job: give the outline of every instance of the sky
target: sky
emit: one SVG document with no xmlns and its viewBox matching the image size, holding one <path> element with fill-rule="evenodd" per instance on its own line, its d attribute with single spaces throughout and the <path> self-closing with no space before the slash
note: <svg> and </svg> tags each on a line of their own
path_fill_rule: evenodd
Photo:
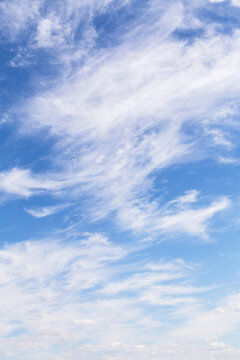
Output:
<svg viewBox="0 0 240 360">
<path fill-rule="evenodd" d="M 240 217 L 240 122 L 240 0 L 0 0 L 0 278 L 0 359 L 9 360 L 240 360 L 240 246 L 239 239 Z"/>
</svg>

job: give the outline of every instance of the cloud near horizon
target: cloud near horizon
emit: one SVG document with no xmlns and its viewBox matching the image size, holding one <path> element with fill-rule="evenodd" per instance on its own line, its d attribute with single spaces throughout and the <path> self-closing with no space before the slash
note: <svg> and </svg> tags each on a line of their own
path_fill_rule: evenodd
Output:
<svg viewBox="0 0 240 360">
<path fill-rule="evenodd" d="M 166 263 L 160 259 L 156 262 L 141 261 L 141 265 L 130 258 L 135 251 L 114 244 L 100 234 L 88 234 L 73 241 L 66 241 L 65 234 L 58 238 L 53 233 L 51 238 L 6 245 L 0 252 L 1 287 L 5 295 L 1 300 L 1 335 L 0 352 L 5 359 L 7 349 L 11 349 L 11 358 L 29 358 L 30 353 L 34 359 L 40 353 L 46 354 L 46 359 L 70 357 L 75 360 L 81 356 L 86 356 L 90 359 L 95 359 L 95 354 L 102 356 L 107 353 L 120 358 L 124 355 L 143 359 L 152 354 L 172 359 L 181 347 L 180 359 L 186 357 L 189 348 L 188 341 L 194 337 L 195 341 L 211 340 L 216 333 L 220 335 L 226 331 L 226 325 L 230 331 L 240 322 L 238 305 L 239 294 L 225 299 L 225 305 L 208 311 L 201 309 L 200 294 L 216 291 L 212 288 L 197 287 L 192 284 L 191 278 L 196 269 L 179 258 Z M 186 313 L 181 316 L 184 329 L 168 331 L 174 327 L 174 320 L 178 317 L 183 305 Z M 160 312 L 158 320 L 153 312 L 149 312 L 151 305 L 157 306 Z M 224 352 L 238 355 L 225 344 Z M 173 344 L 179 337 L 184 336 L 181 340 L 181 345 Z M 213 342 L 214 351 L 218 350 L 218 341 Z M 198 356 L 195 347 L 189 352 Z M 207 351 L 207 344 L 200 353 Z M 165 309 L 170 309 L 166 318 Z M 97 341 L 97 346 L 91 343 Z M 124 258 L 124 264 L 120 263 Z"/>
</svg>

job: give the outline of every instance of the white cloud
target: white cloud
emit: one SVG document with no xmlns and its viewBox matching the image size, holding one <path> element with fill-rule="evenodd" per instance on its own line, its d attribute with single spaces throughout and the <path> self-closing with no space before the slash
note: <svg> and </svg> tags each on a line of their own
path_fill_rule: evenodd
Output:
<svg viewBox="0 0 240 360">
<path fill-rule="evenodd" d="M 62 44 L 65 40 L 68 34 L 68 30 L 66 34 L 66 29 L 63 29 L 61 24 L 60 23 L 58 18 L 53 15 L 46 18 L 44 18 L 39 21 L 37 30 L 37 34 L 35 39 L 39 47 L 47 47 L 58 46 Z"/>
<path fill-rule="evenodd" d="M 67 58 L 69 69 L 55 82 L 56 86 L 42 92 L 36 87 L 33 95 L 14 110 L 22 126 L 21 131 L 36 134 L 38 129 L 47 128 L 56 140 L 56 145 L 49 157 L 56 172 L 34 173 L 27 169 L 14 168 L 0 173 L 0 189 L 3 193 L 25 197 L 48 193 L 60 196 L 64 201 L 79 200 L 82 195 L 87 198 L 86 215 L 94 221 L 114 214 L 117 225 L 126 230 L 132 230 L 144 236 L 147 231 L 153 241 L 155 234 L 182 233 L 207 238 L 209 221 L 217 214 L 231 206 L 228 197 L 217 196 L 209 203 L 199 204 L 199 190 L 190 190 L 165 203 L 162 198 L 152 197 L 155 175 L 160 176 L 163 169 L 210 157 L 222 160 L 221 147 L 230 152 L 235 143 L 230 134 L 235 125 L 230 120 L 238 103 L 240 87 L 239 55 L 240 45 L 239 30 L 223 36 L 189 15 L 180 1 L 149 1 L 143 14 L 133 22 L 126 33 L 117 34 L 117 42 L 112 46 L 91 51 L 94 40 L 99 35 L 92 25 L 94 11 L 103 11 L 113 0 L 57 1 L 48 8 L 44 1 L 12 1 L 0 3 L 1 24 L 12 41 L 31 25 L 29 52 L 39 47 L 50 53 L 61 51 L 60 62 Z M 75 232 L 73 238 L 69 229 L 60 241 L 50 236 L 45 239 L 5 245 L 0 249 L 0 287 L 4 296 L 0 297 L 0 357 L 21 360 L 74 360 L 82 359 L 123 360 L 166 360 L 239 359 L 239 351 L 215 338 L 235 330 L 240 323 L 239 294 L 212 303 L 211 309 L 204 309 L 204 294 L 215 287 L 194 285 L 192 277 L 194 267 L 180 260 L 149 262 L 147 253 L 140 255 L 147 261 L 135 262 L 129 255 L 138 245 L 117 246 L 100 234 L 87 234 L 84 239 Z M 189 44 L 172 36 L 175 29 L 188 26 L 205 28 L 205 36 Z M 58 211 L 59 207 L 26 208 L 33 217 L 44 217 Z M 83 43 L 73 41 L 76 29 L 84 16 L 87 22 Z M 25 65 L 20 55 L 11 64 Z M 115 6 L 127 5 L 128 1 L 115 2 Z M 83 62 L 82 53 L 88 58 Z M 44 6 L 47 14 L 41 13 Z"/>
<path fill-rule="evenodd" d="M 235 6 L 240 7 L 240 1 L 238 0 L 232 0 L 232 5 Z"/>
<path fill-rule="evenodd" d="M 210 211 L 195 208 L 186 212 L 159 215 L 164 204 L 149 200 L 149 191 L 153 186 L 155 174 L 161 174 L 161 170 L 188 161 L 196 161 L 214 153 L 213 146 L 221 145 L 230 150 L 232 146 L 231 140 L 224 135 L 221 126 L 225 124 L 220 107 L 216 114 L 216 106 L 220 99 L 229 98 L 234 99 L 239 90 L 239 66 L 238 55 L 240 44 L 238 32 L 231 35 L 209 35 L 189 46 L 171 37 L 172 31 L 185 24 L 185 13 L 183 5 L 179 2 L 173 4 L 149 2 L 148 7 L 144 13 L 121 39 L 120 45 L 102 50 L 100 54 L 88 56 L 87 63 L 74 70 L 70 77 L 64 77 L 55 88 L 38 94 L 25 102 L 22 109 L 17 109 L 18 116 L 23 117 L 22 130 L 36 133 L 37 129 L 47 126 L 57 140 L 53 158 L 61 169 L 57 174 L 32 174 L 27 170 L 14 169 L 0 174 L 0 188 L 7 193 L 27 196 L 44 191 L 75 197 L 88 196 L 88 207 L 85 211 L 91 219 L 97 220 L 116 212 L 116 221 L 126 229 L 137 230 L 151 228 L 166 231 L 182 231 L 196 235 L 207 234 L 206 222 L 215 214 Z M 38 21 L 38 46 L 56 46 L 57 42 L 67 41 L 69 35 L 73 36 L 75 30 L 64 32 L 68 25 L 61 9 L 59 17 L 53 12 Z M 185 198 L 178 199 L 179 207 L 196 202 L 197 193 L 188 193 Z M 185 126 L 190 126 L 194 129 L 192 137 L 184 132 Z M 67 5 L 70 15 L 77 6 L 70 2 Z M 206 138 L 212 136 L 211 153 Z M 191 225 L 187 219 L 192 214 L 195 221 Z M 74 56 L 72 51 L 65 50 L 69 57 Z M 54 38 L 51 34 L 55 28 Z M 98 7 L 95 1 L 92 5 Z M 102 4 L 104 9 L 107 2 Z"/>
<path fill-rule="evenodd" d="M 134 359 L 150 359 L 161 358 L 165 360 L 171 360 L 177 357 L 182 360 L 208 358 L 213 352 L 217 359 L 228 359 L 229 353 L 234 360 L 240 353 L 213 337 L 233 330 L 235 325 L 240 323 L 239 310 L 239 294 L 228 296 L 211 311 L 202 309 L 200 297 L 202 293 L 214 289 L 193 286 L 191 276 L 194 268 L 180 259 L 170 262 L 134 263 L 128 249 L 113 244 L 100 234 L 89 234 L 84 238 L 71 240 L 68 229 L 64 235 L 69 237 L 57 240 L 50 238 L 39 241 L 29 241 L 6 245 L 0 249 L 0 285 L 4 296 L 0 297 L 1 333 L 0 352 L 3 359 L 11 352 L 13 359 L 40 359 L 44 355 L 46 359 L 59 360 L 59 355 L 53 349 L 57 347 L 61 353 L 62 358 L 80 359 L 85 358 L 92 360 L 100 356 L 105 359 L 107 355 L 121 359 L 125 356 Z M 178 330 L 168 332 L 174 328 L 176 319 L 181 326 Z M 182 315 L 179 323 L 179 314 L 182 310 L 183 303 L 186 315 Z M 224 308 L 224 312 L 217 311 L 220 305 Z M 202 339 L 207 339 L 209 343 L 202 343 Z M 156 306 L 158 306 L 158 315 L 156 319 Z M 169 310 L 166 318 L 166 305 Z"/>
<path fill-rule="evenodd" d="M 201 339 L 205 341 L 210 338 L 215 336 L 219 337 L 225 334 L 234 330 L 238 329 L 240 323 L 240 319 L 239 302 L 240 297 L 239 293 L 234 294 L 236 295 L 231 295 L 222 300 L 222 306 L 208 311 L 200 311 L 196 312 L 194 317 L 182 327 L 172 332 L 172 336 L 183 337 L 187 341 L 200 341 Z M 210 343 L 210 346 L 222 350 L 224 346 L 220 341 L 216 342 L 217 341 Z"/>
<path fill-rule="evenodd" d="M 123 228 L 129 229 L 129 228 L 137 232 L 148 231 L 151 233 L 151 237 L 154 238 L 154 233 L 185 233 L 194 236 L 198 236 L 207 239 L 208 237 L 208 226 L 210 219 L 218 213 L 227 209 L 231 204 L 229 199 L 225 197 L 218 199 L 214 202 L 206 206 L 200 206 L 198 204 L 193 207 L 190 206 L 192 202 L 181 202 L 181 196 L 175 200 L 171 201 L 164 207 L 158 207 L 156 203 L 153 203 L 145 205 L 140 203 L 136 206 L 129 207 L 126 203 L 125 207 L 120 208 L 117 216 L 117 220 Z M 195 204 L 194 193 L 190 194 L 189 198 L 183 196 L 182 199 L 187 201 L 192 200 L 194 205 Z"/>
<path fill-rule="evenodd" d="M 95 325 L 96 323 L 94 320 L 90 319 L 82 319 L 78 320 L 74 320 L 74 324 L 79 325 Z"/>
<path fill-rule="evenodd" d="M 176 214 L 164 216 L 159 219 L 159 223 L 157 227 L 166 231 L 172 231 L 174 232 L 179 231 L 183 231 L 190 234 L 195 235 L 201 235 L 205 237 L 207 235 L 206 230 L 206 226 L 208 221 L 217 213 L 224 210 L 230 206 L 230 202 L 227 198 L 223 198 L 219 200 L 204 208 L 191 209 L 183 210 Z"/>
<path fill-rule="evenodd" d="M 229 139 L 224 132 L 218 129 L 209 129 L 211 130 L 206 130 L 206 133 L 210 135 L 211 136 L 213 141 L 215 145 L 225 146 L 226 148 L 231 149 L 233 145 L 231 141 Z"/>
<path fill-rule="evenodd" d="M 7 2 L 4 1 L 0 3 L 0 13 L 1 23 L 0 28 L 5 35 L 10 41 L 16 39 L 14 38 L 32 22 L 36 20 L 39 14 L 42 5 L 42 1 L 38 0 L 24 0 L 20 2 L 16 0 L 11 0 Z"/>
<path fill-rule="evenodd" d="M 230 137 L 224 136 L 221 126 L 225 124 L 224 119 L 219 120 L 221 110 L 220 99 L 231 98 L 233 103 L 239 91 L 239 36 L 237 31 L 232 35 L 209 35 L 187 47 L 185 43 L 168 37 L 174 29 L 184 24 L 184 7 L 179 3 L 157 5 L 151 1 L 149 8 L 122 39 L 118 46 L 108 48 L 95 56 L 88 57 L 87 65 L 83 65 L 73 73 L 70 79 L 63 79 L 60 86 L 37 95 L 24 104 L 24 128 L 31 131 L 47 126 L 55 137 L 59 139 L 55 153 L 62 170 L 56 177 L 61 184 L 64 177 L 69 184 L 65 186 L 74 196 L 89 195 L 88 212 L 91 218 L 96 220 L 116 212 L 117 221 L 130 229 L 144 228 L 144 224 L 156 223 L 158 219 L 159 202 L 149 202 L 148 192 L 152 187 L 155 174 L 174 164 L 180 164 L 186 161 L 195 161 L 214 154 L 213 145 L 219 153 L 218 144 L 230 151 L 232 145 Z M 207 218 L 195 222 L 191 229 L 184 220 L 182 228 L 191 233 L 204 233 L 206 228 L 199 230 Z M 184 219 L 184 213 L 175 218 L 160 220 L 160 228 L 171 229 L 170 221 L 180 228 L 180 217 Z M 197 136 L 185 134 L 183 130 L 185 125 L 195 127 Z M 205 138 L 211 135 L 211 153 Z M 220 113 L 215 114 L 217 105 Z M 175 21 L 168 21 L 174 17 Z"/>
<path fill-rule="evenodd" d="M 68 26 L 74 30 L 77 25 L 76 18 L 77 16 L 81 20 L 81 14 L 90 8 L 90 12 L 103 11 L 113 0 L 105 0 L 100 3 L 95 0 L 77 2 L 70 0 L 64 1 L 60 0 L 56 0 L 54 4 L 44 0 L 23 0 L 20 2 L 16 0 L 12 0 L 8 1 L 2 1 L 0 5 L 0 11 L 1 23 L 0 28 L 8 40 L 13 41 L 24 31 L 34 32 L 37 27 L 37 38 L 39 41 L 39 46 L 51 46 L 54 42 L 57 47 L 59 45 L 58 41 L 53 41 L 52 35 L 54 31 L 61 33 L 60 29 L 63 24 L 65 31 Z M 45 18 L 41 16 L 44 12 L 51 13 L 51 11 L 56 11 L 57 15 L 53 21 L 53 16 Z M 68 36 L 68 32 L 64 32 L 64 36 Z M 125 1 L 120 5 L 124 5 Z"/>
<path fill-rule="evenodd" d="M 229 157 L 219 156 L 217 160 L 219 163 L 233 165 L 239 164 L 239 159 L 237 158 Z"/>
<path fill-rule="evenodd" d="M 57 360 L 57 355 L 51 352 L 51 347 L 58 344 L 63 355 L 66 348 L 71 349 L 73 359 L 78 358 L 79 354 L 74 344 L 79 342 L 86 345 L 90 342 L 100 353 L 113 342 L 129 341 L 137 345 L 135 337 L 139 330 L 159 326 L 158 322 L 145 313 L 141 298 L 137 295 L 139 291 L 145 290 L 155 284 L 170 281 L 178 281 L 182 277 L 186 279 L 189 271 L 181 261 L 160 264 L 160 268 L 150 269 L 149 263 L 145 270 L 139 272 L 137 262 L 134 269 L 133 262 L 125 268 L 116 264 L 119 260 L 124 259 L 128 262 L 128 251 L 122 247 L 111 244 L 108 240 L 99 234 L 89 234 L 86 238 L 73 241 L 47 239 L 39 241 L 29 241 L 5 246 L 0 251 L 0 284 L 5 296 L 0 298 L 0 306 L 1 320 L 0 333 L 3 339 L 0 343 L 0 353 L 7 352 L 13 341 L 15 345 L 13 354 L 14 358 L 21 358 L 28 355 L 31 348 L 31 359 L 38 359 L 46 350 L 46 356 Z M 114 283 L 120 275 L 125 277 L 127 282 L 136 277 L 138 283 L 137 287 L 133 287 L 134 299 L 127 295 L 123 297 L 110 296 L 107 287 L 109 282 Z M 185 294 L 185 286 L 179 283 L 179 287 L 172 291 L 165 285 L 162 296 L 169 296 L 164 300 L 171 305 L 172 294 L 178 293 Z M 140 339 L 145 337 L 140 330 Z M 128 280 L 129 272 L 133 273 Z M 152 282 L 146 283 L 152 277 Z M 195 292 L 194 287 L 190 292 Z M 103 295 L 101 288 L 105 290 Z M 134 324 L 133 328 L 128 326 Z"/>
<path fill-rule="evenodd" d="M 34 217 L 39 218 L 45 217 L 56 213 L 64 209 L 70 205 L 58 205 L 54 206 L 48 206 L 40 208 L 29 209 L 25 209 L 26 212 L 30 214 L 30 215 Z"/>
<path fill-rule="evenodd" d="M 51 179 L 47 179 L 47 178 L 40 175 L 39 177 L 32 175 L 30 171 L 25 169 L 13 168 L 12 170 L 6 171 L 0 173 L 0 191 L 3 191 L 9 194 L 13 194 L 25 197 L 28 197 L 35 193 L 39 193 L 43 191 L 56 191 L 62 187 L 62 184 L 56 181 Z"/>
<path fill-rule="evenodd" d="M 197 198 L 199 194 L 199 191 L 195 190 L 189 190 L 185 192 L 185 194 L 169 202 L 169 206 L 171 204 L 175 204 L 180 207 L 183 207 L 189 204 L 194 203 L 197 201 Z"/>
</svg>

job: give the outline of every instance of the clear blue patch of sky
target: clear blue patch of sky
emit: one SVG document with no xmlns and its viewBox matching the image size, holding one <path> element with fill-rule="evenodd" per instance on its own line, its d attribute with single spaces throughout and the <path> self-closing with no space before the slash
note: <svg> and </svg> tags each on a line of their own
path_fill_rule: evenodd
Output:
<svg viewBox="0 0 240 360">
<path fill-rule="evenodd" d="M 173 37 L 181 41 L 186 41 L 189 45 L 193 43 L 196 40 L 204 36 L 205 34 L 205 29 L 199 28 L 200 29 L 184 28 L 177 28 L 173 33 Z"/>
<path fill-rule="evenodd" d="M 238 325 L 239 326 L 235 326 L 235 329 L 227 334 L 223 336 L 220 337 L 219 340 L 220 341 L 224 342 L 226 344 L 230 344 L 235 348 L 240 350 L 240 344 L 239 340 L 240 326 Z"/>
<path fill-rule="evenodd" d="M 55 164 L 50 160 L 49 155 L 55 143 L 55 139 L 49 135 L 49 133 L 47 129 L 39 131 L 33 136 L 32 134 L 27 135 L 19 134 L 19 125 L 11 121 L 7 121 L 0 126 L 0 171 L 8 170 L 14 167 L 24 168 L 28 168 L 35 172 L 43 172 L 51 169 Z"/>
<path fill-rule="evenodd" d="M 35 51 L 30 50 L 29 64 L 21 66 L 12 66 L 11 63 L 15 59 L 18 54 L 22 54 L 24 52 L 17 47 L 9 45 L 7 46 L 1 47 L 0 54 L 1 61 L 0 62 L 0 88 L 1 92 L 0 103 L 0 110 L 1 118 L 13 106 L 17 107 L 17 105 L 26 100 L 27 97 L 33 96 L 43 90 L 47 87 L 48 90 L 55 85 L 62 70 L 62 66 L 58 64 L 55 54 L 52 54 L 43 49 L 33 50 Z M 26 56 L 24 53 L 23 58 Z"/>
</svg>

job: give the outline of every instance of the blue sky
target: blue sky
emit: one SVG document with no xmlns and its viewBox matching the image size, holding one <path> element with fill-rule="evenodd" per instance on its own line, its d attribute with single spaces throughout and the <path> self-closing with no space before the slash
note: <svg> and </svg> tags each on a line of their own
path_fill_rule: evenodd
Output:
<svg viewBox="0 0 240 360">
<path fill-rule="evenodd" d="M 158 0 L 55 0 L 2 0 L 0 4 L 0 85 L 1 89 L 0 144 L 0 287 L 0 359 L 33 360 L 123 360 L 230 360 L 239 359 L 240 307 L 239 277 L 240 273 L 239 216 L 240 203 L 239 180 L 240 171 L 239 124 L 240 64 L 240 0 Z"/>
</svg>

